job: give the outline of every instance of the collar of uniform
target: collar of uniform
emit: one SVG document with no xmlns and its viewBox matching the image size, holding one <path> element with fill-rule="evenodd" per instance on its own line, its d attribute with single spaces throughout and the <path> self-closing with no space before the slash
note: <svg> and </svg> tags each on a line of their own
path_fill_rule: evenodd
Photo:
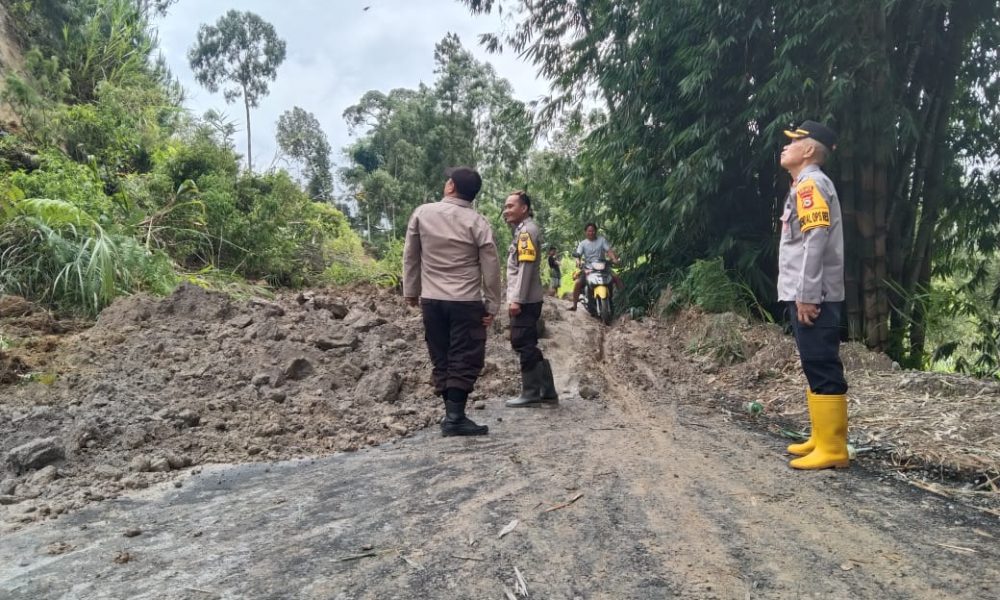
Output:
<svg viewBox="0 0 1000 600">
<path fill-rule="evenodd" d="M 519 223 L 515 226 L 514 225 L 513 229 L 515 232 L 519 231 L 525 227 L 528 223 L 531 217 L 527 217 Z"/>
<path fill-rule="evenodd" d="M 799 174 L 797 178 L 795 183 L 798 184 L 808 175 L 815 172 L 823 172 L 819 165 L 813 164 L 809 164 L 802 169 Z"/>
<path fill-rule="evenodd" d="M 441 200 L 444 202 L 466 208 L 471 208 L 473 202 L 459 198 L 452 196 L 446 196 Z"/>
</svg>

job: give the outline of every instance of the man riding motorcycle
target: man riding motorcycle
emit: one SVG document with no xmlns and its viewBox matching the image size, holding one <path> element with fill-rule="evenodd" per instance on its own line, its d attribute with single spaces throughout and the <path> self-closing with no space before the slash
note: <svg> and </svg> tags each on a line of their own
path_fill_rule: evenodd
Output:
<svg viewBox="0 0 1000 600">
<path fill-rule="evenodd" d="M 598 236 L 598 229 L 595 223 L 588 223 L 585 227 L 585 239 L 579 242 L 574 255 L 577 259 L 579 270 L 574 286 L 572 301 L 572 306 L 567 310 L 576 311 L 580 295 L 585 285 L 587 270 L 591 268 L 594 263 L 606 261 L 605 255 L 611 258 L 613 264 L 617 264 L 619 259 L 615 251 L 603 236 Z M 623 285 L 617 274 L 612 273 L 612 277 L 617 288 L 622 289 Z"/>
</svg>

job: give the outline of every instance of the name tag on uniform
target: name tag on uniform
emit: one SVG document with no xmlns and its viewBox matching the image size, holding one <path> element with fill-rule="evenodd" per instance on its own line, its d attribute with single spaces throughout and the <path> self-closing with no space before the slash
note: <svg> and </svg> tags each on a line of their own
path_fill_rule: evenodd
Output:
<svg viewBox="0 0 1000 600">
<path fill-rule="evenodd" d="M 523 232 L 519 234 L 517 243 L 518 257 L 518 262 L 534 262 L 537 258 L 537 253 L 534 245 L 528 232 Z"/>
</svg>

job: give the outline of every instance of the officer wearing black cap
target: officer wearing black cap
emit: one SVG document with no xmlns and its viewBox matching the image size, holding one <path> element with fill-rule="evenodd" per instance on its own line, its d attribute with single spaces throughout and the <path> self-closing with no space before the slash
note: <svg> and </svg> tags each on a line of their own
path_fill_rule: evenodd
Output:
<svg viewBox="0 0 1000 600">
<path fill-rule="evenodd" d="M 520 407 L 558 404 L 558 395 L 554 384 L 551 366 L 538 346 L 538 322 L 541 315 L 544 293 L 540 272 L 541 258 L 540 253 L 543 243 L 541 231 L 532 218 L 531 198 L 525 191 L 514 191 L 505 200 L 503 215 L 514 236 L 508 249 L 507 268 L 507 291 L 508 309 L 511 321 L 510 338 L 512 347 L 519 355 L 522 384 L 522 392 L 520 396 L 506 402 L 507 407 Z"/>
<path fill-rule="evenodd" d="M 812 429 L 810 438 L 805 442 L 788 446 L 788 452 L 800 457 L 789 462 L 795 469 L 817 469 L 847 467 L 849 463 L 847 444 L 847 384 L 839 354 L 842 305 L 845 298 L 843 222 L 836 189 L 821 167 L 836 147 L 837 137 L 833 130 L 816 121 L 805 121 L 795 129 L 783 132 L 790 140 L 781 153 L 780 164 L 794 179 L 784 206 L 779 254 L 778 298 L 788 304 L 801 363 L 808 382 L 807 398 Z"/>
<path fill-rule="evenodd" d="M 468 397 L 484 365 L 487 331 L 499 309 L 500 295 L 500 274 L 497 250 L 490 223 L 471 205 L 482 186 L 481 176 L 468 166 L 447 169 L 444 197 L 441 201 L 422 205 L 415 209 L 408 224 L 404 248 L 403 294 L 408 304 L 421 307 L 427 345 L 433 366 L 432 378 L 436 393 L 444 399 L 446 415 L 440 426 L 444 436 L 486 435 L 489 429 L 468 419 L 465 412 Z"/>
</svg>

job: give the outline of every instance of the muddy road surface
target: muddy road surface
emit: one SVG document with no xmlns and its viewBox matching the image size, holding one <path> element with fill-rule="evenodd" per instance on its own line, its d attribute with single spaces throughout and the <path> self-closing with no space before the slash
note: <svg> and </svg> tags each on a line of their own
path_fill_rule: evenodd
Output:
<svg viewBox="0 0 1000 600">
<path fill-rule="evenodd" d="M 470 416 L 491 426 L 488 438 L 440 438 L 435 425 L 379 446 L 313 459 L 242 465 L 203 465 L 176 478 L 3 534 L 0 538 L 0 598 L 174 599 L 247 598 L 332 599 L 490 598 L 589 599 L 662 598 L 742 599 L 755 598 L 1000 598 L 1000 524 L 996 517 L 919 491 L 856 465 L 845 471 L 795 472 L 787 468 L 781 439 L 739 426 L 705 400 L 711 392 L 693 377 L 630 377 L 656 365 L 607 359 L 602 329 L 583 314 L 566 315 L 549 306 L 545 350 L 554 365 L 563 401 L 556 409 L 504 409 L 502 396 L 492 396 Z"/>
</svg>

